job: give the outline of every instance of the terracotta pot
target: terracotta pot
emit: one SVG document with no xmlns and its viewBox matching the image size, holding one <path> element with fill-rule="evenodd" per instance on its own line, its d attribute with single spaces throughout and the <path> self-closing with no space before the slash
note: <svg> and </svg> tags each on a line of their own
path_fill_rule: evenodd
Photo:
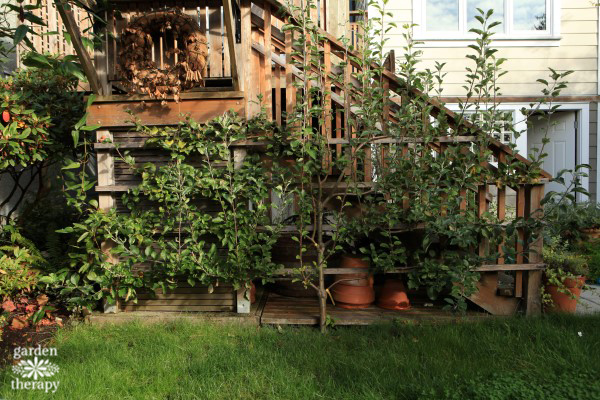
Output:
<svg viewBox="0 0 600 400">
<path fill-rule="evenodd" d="M 375 294 L 372 285 L 364 286 L 360 286 L 346 285 L 342 283 L 334 285 L 331 291 L 337 307 L 349 309 L 361 309 L 369 307 L 375 301 Z"/>
<path fill-rule="evenodd" d="M 575 313 L 577 305 L 577 303 L 581 293 L 581 289 L 585 283 L 585 276 L 581 276 L 576 279 L 566 279 L 564 284 L 569 292 L 571 292 L 573 296 L 569 296 L 569 294 L 559 292 L 558 287 L 554 285 L 545 285 L 545 291 L 550 294 L 553 303 L 548 307 L 548 311 L 553 312 L 558 312 Z"/>
<path fill-rule="evenodd" d="M 343 280 L 341 284 L 353 286 L 368 286 L 370 283 L 370 279 L 368 271 L 365 271 L 365 273 L 345 274 L 341 274 L 335 275 L 335 281 Z M 357 256 L 343 255 L 340 264 L 340 268 L 363 268 L 368 270 L 369 266 L 369 262 L 364 260 Z"/>
<path fill-rule="evenodd" d="M 400 279 L 387 279 L 385 282 L 380 294 L 377 305 L 382 308 L 393 310 L 407 310 L 411 308 L 404 284 Z"/>
</svg>

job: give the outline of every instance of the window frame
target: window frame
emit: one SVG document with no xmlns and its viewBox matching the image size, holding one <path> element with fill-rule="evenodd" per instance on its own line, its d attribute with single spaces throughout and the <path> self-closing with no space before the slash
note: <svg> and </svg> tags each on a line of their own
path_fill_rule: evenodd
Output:
<svg viewBox="0 0 600 400">
<path fill-rule="evenodd" d="M 544 31 L 521 31 L 513 29 L 514 11 L 514 2 L 520 0 L 505 0 L 504 9 L 504 21 L 500 27 L 503 28 L 503 32 L 497 32 L 493 37 L 496 45 L 510 45 L 510 42 L 517 41 L 532 41 L 531 45 L 545 45 L 539 43 L 546 41 L 546 45 L 558 45 L 557 41 L 560 40 L 560 0 L 545 0 L 547 12 L 546 18 L 547 29 Z M 443 43 L 474 40 L 476 35 L 468 31 L 467 22 L 467 0 L 458 0 L 459 6 L 459 31 L 426 31 L 426 4 L 427 0 L 413 0 L 413 21 L 416 25 L 413 32 L 415 40 L 424 41 L 425 45 L 430 44 L 444 47 Z M 523 43 L 517 43 L 513 45 L 523 45 Z M 428 43 L 434 41 L 440 43 Z M 459 43 L 460 47 L 465 44 Z"/>
</svg>

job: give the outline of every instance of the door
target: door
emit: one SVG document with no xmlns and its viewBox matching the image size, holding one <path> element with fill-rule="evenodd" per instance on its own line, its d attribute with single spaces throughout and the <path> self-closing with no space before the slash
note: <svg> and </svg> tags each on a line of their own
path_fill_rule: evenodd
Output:
<svg viewBox="0 0 600 400">
<path fill-rule="evenodd" d="M 549 141 L 543 148 L 543 152 L 547 154 L 543 161 L 542 168 L 551 174 L 556 177 L 559 172 L 564 169 L 574 169 L 576 164 L 577 120 L 577 116 L 576 111 L 560 111 L 553 114 L 549 121 L 547 116 L 534 116 L 530 129 L 528 131 L 528 151 L 531 155 L 534 149 L 542 149 L 543 142 L 543 138 L 547 137 Z M 550 191 L 563 192 L 570 185 L 572 178 L 572 174 L 566 173 L 563 176 L 565 180 L 565 185 L 555 182 L 547 183 L 545 189 L 546 194 Z M 533 154 L 539 154 L 538 151 Z"/>
</svg>

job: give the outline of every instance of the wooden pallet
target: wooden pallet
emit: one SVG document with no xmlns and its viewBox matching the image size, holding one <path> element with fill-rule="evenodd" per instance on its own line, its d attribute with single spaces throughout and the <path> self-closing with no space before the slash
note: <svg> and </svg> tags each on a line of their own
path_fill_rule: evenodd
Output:
<svg viewBox="0 0 600 400">
<path fill-rule="evenodd" d="M 490 315 L 480 312 L 469 311 L 466 316 L 461 316 L 442 310 L 439 305 L 425 306 L 426 302 L 418 299 L 412 302 L 412 309 L 404 311 L 398 311 L 386 310 L 373 305 L 366 309 L 358 310 L 347 310 L 328 304 L 328 313 L 336 325 L 367 325 L 383 321 L 396 319 L 419 320 L 455 320 L 485 318 Z M 318 324 L 319 318 L 318 302 L 316 298 L 292 298 L 269 293 L 261 317 L 261 324 L 281 324 L 314 325 Z"/>
</svg>

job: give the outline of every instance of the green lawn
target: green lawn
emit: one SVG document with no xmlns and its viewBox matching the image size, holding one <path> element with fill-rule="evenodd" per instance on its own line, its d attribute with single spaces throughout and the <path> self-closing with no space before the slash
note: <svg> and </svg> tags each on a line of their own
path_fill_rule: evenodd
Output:
<svg viewBox="0 0 600 400">
<path fill-rule="evenodd" d="M 280 329 L 229 324 L 174 323 L 149 325 L 81 326 L 63 330 L 56 337 L 59 388 L 54 395 L 11 389 L 12 372 L 8 369 L 0 372 L 0 399 L 222 399 L 509 399 L 600 399 L 600 317 L 555 317 L 498 319 L 474 323 L 409 325 L 402 323 L 356 328 L 339 328 L 324 336 L 315 329 L 287 327 Z"/>
</svg>

